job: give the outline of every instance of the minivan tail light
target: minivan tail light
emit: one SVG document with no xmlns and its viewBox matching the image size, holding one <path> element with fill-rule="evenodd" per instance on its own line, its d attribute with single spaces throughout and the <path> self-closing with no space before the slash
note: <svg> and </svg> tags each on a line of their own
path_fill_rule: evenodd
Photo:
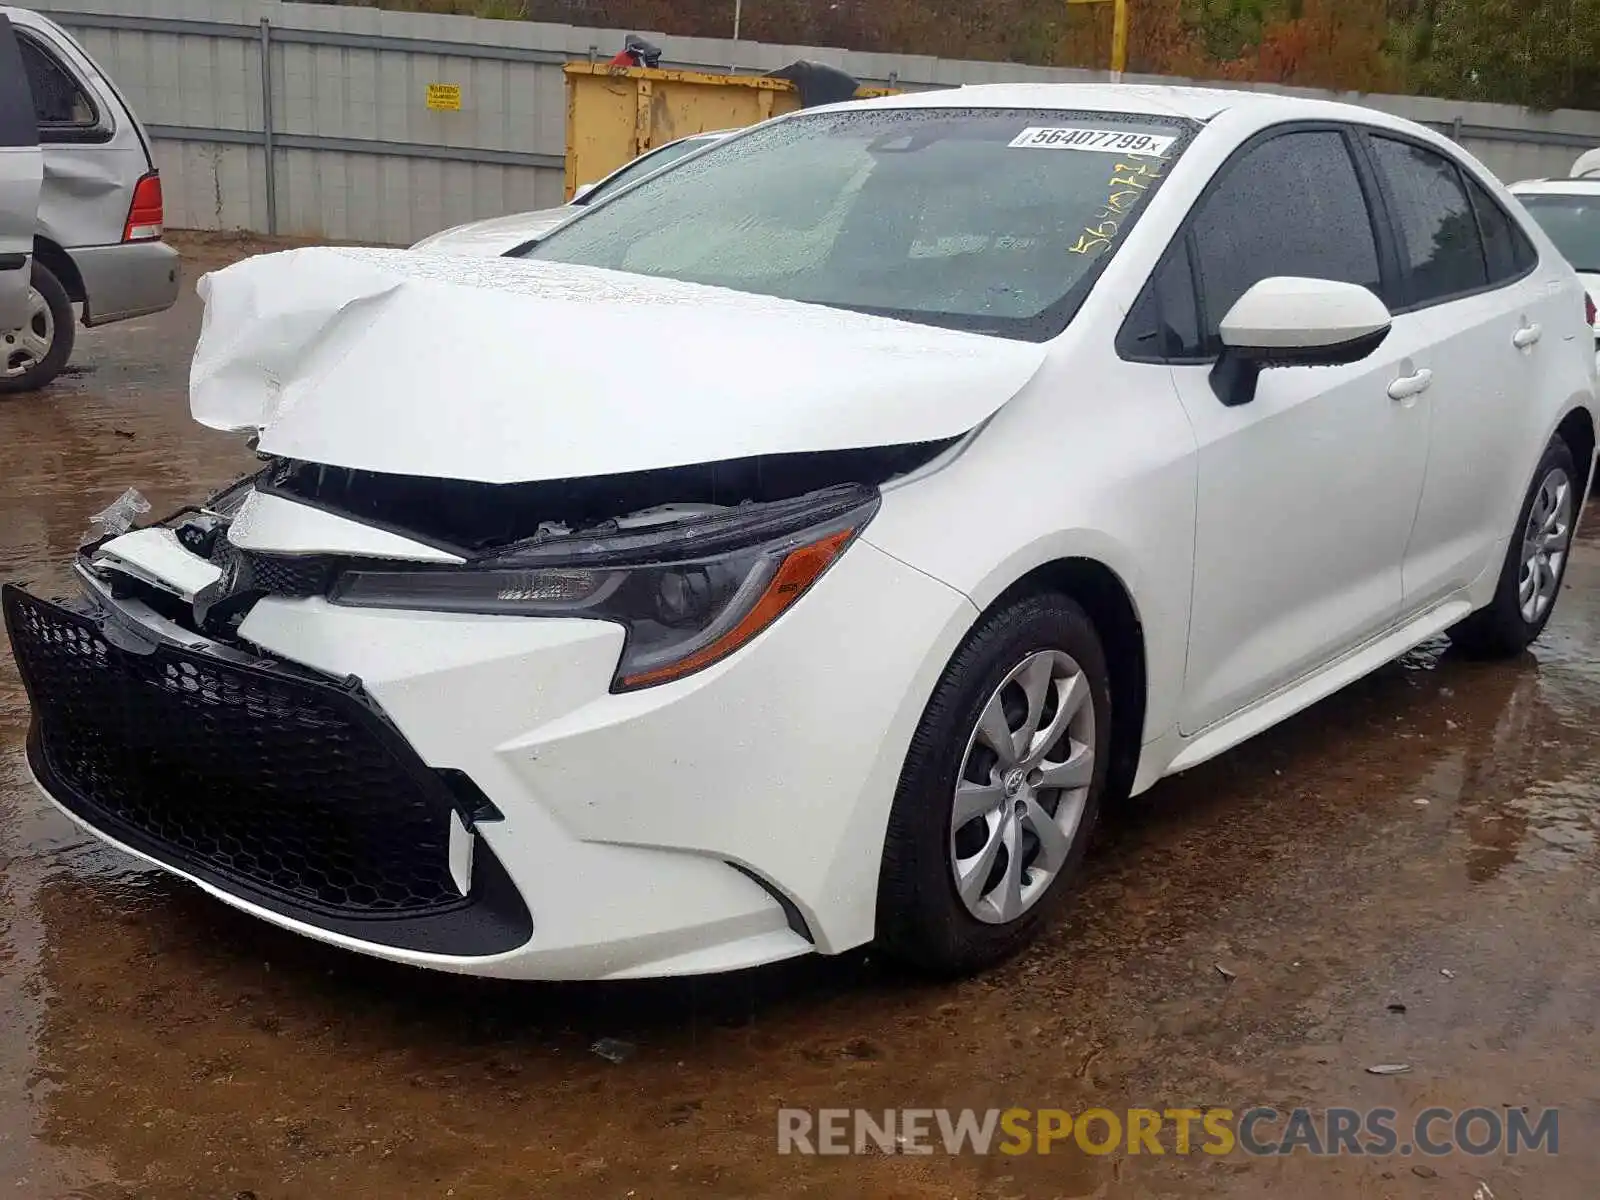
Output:
<svg viewBox="0 0 1600 1200">
<path fill-rule="evenodd" d="M 158 172 L 153 171 L 140 178 L 135 187 L 123 235 L 123 242 L 159 240 L 164 234 L 164 208 L 162 188 Z"/>
<path fill-rule="evenodd" d="M 1597 308 L 1593 297 L 1586 293 L 1585 298 L 1586 318 L 1587 322 L 1593 329 L 1597 324 Z"/>
</svg>

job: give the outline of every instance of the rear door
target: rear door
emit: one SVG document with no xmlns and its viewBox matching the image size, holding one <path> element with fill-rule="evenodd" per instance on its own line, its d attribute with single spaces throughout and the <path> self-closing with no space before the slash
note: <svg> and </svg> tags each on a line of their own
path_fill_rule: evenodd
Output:
<svg viewBox="0 0 1600 1200">
<path fill-rule="evenodd" d="M 0 336 L 23 325 L 27 312 L 31 258 L 42 177 L 42 165 L 31 93 L 9 17 L 0 11 Z"/>
<path fill-rule="evenodd" d="M 1537 253 L 1490 191 L 1450 154 L 1402 135 L 1368 130 L 1368 144 L 1400 244 L 1405 292 L 1397 308 L 1427 321 L 1435 347 L 1429 406 L 1430 448 L 1425 484 L 1403 570 L 1407 611 L 1419 611 L 1461 589 L 1497 563 L 1540 447 L 1528 443 L 1529 417 L 1548 393 L 1551 356 L 1562 354 L 1560 331 L 1581 308 L 1581 297 L 1550 288 L 1551 280 L 1537 271 Z"/>
</svg>

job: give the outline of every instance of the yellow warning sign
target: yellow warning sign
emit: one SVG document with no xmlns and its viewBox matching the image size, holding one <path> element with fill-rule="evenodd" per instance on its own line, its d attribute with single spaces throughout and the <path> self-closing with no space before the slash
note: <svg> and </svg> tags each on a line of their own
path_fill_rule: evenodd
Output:
<svg viewBox="0 0 1600 1200">
<path fill-rule="evenodd" d="M 460 111 L 462 107 L 460 84 L 428 83 L 426 93 L 426 104 L 429 109 L 440 111 Z"/>
</svg>

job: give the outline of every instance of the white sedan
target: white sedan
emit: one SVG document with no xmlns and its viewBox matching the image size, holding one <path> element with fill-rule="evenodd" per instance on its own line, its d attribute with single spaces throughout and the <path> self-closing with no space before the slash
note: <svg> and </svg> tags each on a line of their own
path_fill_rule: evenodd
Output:
<svg viewBox="0 0 1600 1200">
<path fill-rule="evenodd" d="M 35 713 L 28 760 L 43 790 L 88 830 L 266 920 L 351 950 L 439 970 L 524 978 L 613 978 L 720 971 L 870 943 L 931 972 L 975 971 L 1023 947 L 1065 906 L 1100 811 L 1236 745 L 1439 633 L 1473 654 L 1519 654 L 1550 621 L 1595 459 L 1595 365 L 1581 284 L 1549 239 L 1478 162 L 1429 130 L 1365 108 L 1257 93 L 1139 87 L 985 86 L 807 110 L 749 129 L 563 225 L 521 261 L 327 247 L 255 258 L 208 276 L 191 403 L 202 424 L 258 434 L 264 468 L 200 510 L 89 544 L 77 563 L 82 594 L 64 605 L 6 588 L 6 625 Z"/>
<path fill-rule="evenodd" d="M 1600 306 L 1600 151 L 1580 158 L 1571 178 L 1528 181 L 1514 184 L 1511 190 L 1577 271 L 1586 286 L 1591 302 Z M 1591 162 L 1587 175 L 1579 175 L 1586 160 Z"/>
<path fill-rule="evenodd" d="M 597 201 L 605 199 L 727 136 L 732 131 L 713 131 L 686 136 L 651 149 L 595 183 L 580 186 L 568 204 L 553 208 L 489 218 L 448 228 L 423 239 L 410 248 L 478 257 L 501 256 L 529 246 L 552 229 Z"/>
</svg>

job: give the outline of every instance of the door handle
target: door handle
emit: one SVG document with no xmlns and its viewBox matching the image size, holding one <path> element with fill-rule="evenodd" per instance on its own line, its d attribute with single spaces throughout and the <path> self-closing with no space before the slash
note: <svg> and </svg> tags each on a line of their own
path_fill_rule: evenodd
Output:
<svg viewBox="0 0 1600 1200">
<path fill-rule="evenodd" d="M 1542 327 L 1536 323 L 1532 323 L 1519 328 L 1514 334 L 1512 340 L 1514 346 L 1519 349 L 1527 349 L 1536 344 L 1542 338 Z"/>
<path fill-rule="evenodd" d="M 1431 370 L 1424 368 L 1413 374 L 1396 379 L 1388 386 L 1387 393 L 1392 400 L 1401 401 L 1412 399 L 1428 389 L 1431 384 L 1432 376 Z"/>
</svg>

